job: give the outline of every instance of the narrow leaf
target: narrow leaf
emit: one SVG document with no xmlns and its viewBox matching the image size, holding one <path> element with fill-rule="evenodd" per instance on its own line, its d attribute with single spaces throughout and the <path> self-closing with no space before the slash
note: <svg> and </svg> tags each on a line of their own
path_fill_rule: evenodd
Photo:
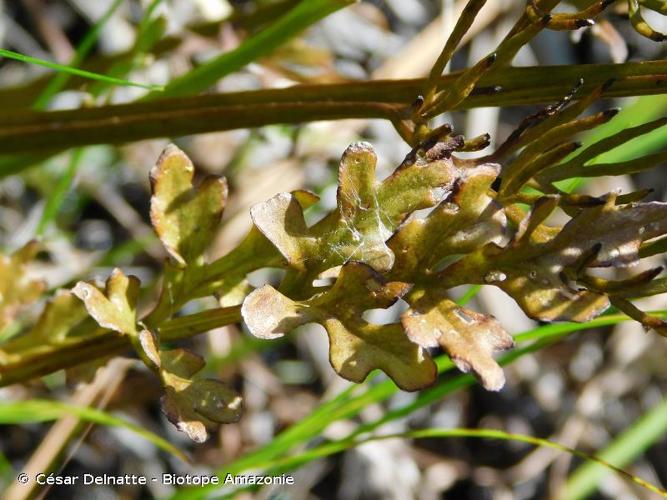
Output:
<svg viewBox="0 0 667 500">
<path fill-rule="evenodd" d="M 137 87 L 157 91 L 163 90 L 163 87 L 158 85 L 145 84 L 107 76 L 65 65 L 60 64 L 7 50 L 0 48 L 0 56 L 10 59 L 41 66 L 61 72 L 70 74 L 89 79 L 103 82 L 115 85 Z"/>
</svg>

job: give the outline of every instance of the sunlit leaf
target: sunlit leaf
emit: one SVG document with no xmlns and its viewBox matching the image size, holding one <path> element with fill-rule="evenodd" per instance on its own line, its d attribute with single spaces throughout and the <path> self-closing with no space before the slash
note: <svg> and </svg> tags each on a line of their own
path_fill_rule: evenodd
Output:
<svg viewBox="0 0 667 500">
<path fill-rule="evenodd" d="M 166 148 L 151 171 L 150 175 L 153 194 L 151 201 L 151 221 L 160 239 L 169 253 L 181 267 L 199 258 L 211 241 L 220 222 L 227 195 L 227 185 L 224 178 L 208 177 L 196 189 L 193 185 L 194 167 L 188 157 L 173 144 Z"/>
<path fill-rule="evenodd" d="M 450 160 L 417 161 L 399 168 L 389 177 L 380 183 L 374 178 L 377 159 L 372 147 L 366 143 L 356 143 L 349 147 L 343 155 L 339 169 L 338 203 L 335 211 L 311 228 L 307 227 L 303 217 L 302 207 L 293 194 L 282 193 L 266 202 L 255 205 L 251 210 L 252 221 L 278 249 L 292 268 L 316 274 L 351 260 L 365 263 L 380 272 L 390 270 L 394 262 L 394 254 L 385 244 L 396 229 L 412 211 L 433 206 L 441 199 L 445 191 L 453 182 L 455 168 Z"/>
<path fill-rule="evenodd" d="M 416 343 L 426 348 L 441 346 L 459 369 L 466 373 L 471 371 L 479 378 L 486 389 L 497 391 L 503 387 L 505 379 L 502 369 L 491 356 L 493 352 L 508 349 L 514 346 L 513 339 L 494 318 L 459 306 L 451 300 L 443 299 L 438 302 L 432 301 L 427 295 L 402 315 L 401 319 L 409 338 Z"/>
<path fill-rule="evenodd" d="M 388 282 L 369 266 L 359 263 L 349 263 L 343 267 L 333 287 L 329 290 L 304 301 L 293 301 L 267 285 L 250 294 L 243 303 L 242 314 L 252 334 L 261 338 L 276 338 L 300 325 L 312 322 L 321 323 L 329 334 L 331 364 L 340 375 L 355 382 L 362 382 L 372 369 L 380 369 L 392 378 L 398 386 L 406 390 L 416 390 L 432 384 L 435 376 L 435 366 L 427 352 L 409 340 L 399 324 L 379 325 L 368 323 L 361 317 L 364 311 L 373 308 L 387 308 L 408 290 L 404 283 Z"/>
<path fill-rule="evenodd" d="M 507 218 L 501 206 L 490 195 L 490 189 L 499 172 L 499 165 L 485 164 L 478 167 L 463 170 L 455 185 L 451 194 L 442 202 L 425 219 L 415 219 L 401 226 L 388 243 L 398 258 L 391 275 L 410 281 L 414 281 L 416 276 L 433 272 L 442 259 L 448 256 L 469 253 L 486 244 L 492 242 L 499 244 L 505 240 L 507 231 Z"/>
<path fill-rule="evenodd" d="M 137 336 L 136 320 L 136 305 L 140 284 L 139 279 L 134 276 L 125 276 L 120 269 L 114 269 L 112 273 L 107 280 L 104 293 L 93 285 L 82 281 L 78 282 L 72 291 L 85 305 L 89 313 L 100 326 L 131 336 Z"/>
</svg>

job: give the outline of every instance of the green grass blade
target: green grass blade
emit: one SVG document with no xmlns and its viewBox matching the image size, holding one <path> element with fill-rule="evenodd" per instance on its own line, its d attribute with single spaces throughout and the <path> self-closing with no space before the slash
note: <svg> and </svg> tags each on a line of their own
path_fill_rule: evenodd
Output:
<svg viewBox="0 0 667 500">
<path fill-rule="evenodd" d="M 595 164 L 571 167 L 569 170 L 570 176 L 563 172 L 553 173 L 558 178 L 567 178 L 574 174 L 580 178 L 596 178 L 606 176 L 611 176 L 628 175 L 641 172 L 654 168 L 667 160 L 667 150 L 646 155 L 624 161 L 609 163 L 596 162 Z"/>
<path fill-rule="evenodd" d="M 268 54 L 301 32 L 309 26 L 336 11 L 353 3 L 355 0 L 302 0 L 298 5 L 289 11 L 270 26 L 246 40 L 237 48 L 221 55 L 210 61 L 173 80 L 165 87 L 163 95 L 171 97 L 197 93 L 206 89 L 225 76 Z"/>
<path fill-rule="evenodd" d="M 517 343 L 523 343 L 529 341 L 535 341 L 528 345 L 510 352 L 503 356 L 499 361 L 502 366 L 507 365 L 529 353 L 535 352 L 552 343 L 569 333 L 582 329 L 608 325 L 629 318 L 616 314 L 606 316 L 594 325 L 590 322 L 583 328 L 578 328 L 583 324 L 569 323 L 547 325 L 530 330 L 516 336 Z M 475 381 L 471 375 L 460 375 L 455 378 L 438 384 L 434 387 L 421 392 L 415 400 L 407 405 L 391 410 L 377 420 L 365 423 L 348 436 L 350 438 L 376 429 L 384 424 L 398 419 L 408 415 L 443 398 L 458 389 L 472 385 Z M 439 373 L 443 373 L 453 368 L 453 363 L 445 356 L 441 356 L 436 359 Z"/>
<path fill-rule="evenodd" d="M 64 65 L 22 54 L 4 49 L 0 49 L 0 56 L 18 61 L 41 66 L 60 72 L 107 83 L 108 84 L 123 86 L 137 87 L 155 91 L 160 91 L 164 88 L 158 85 L 146 84 L 131 81 L 107 76 L 100 74 Z"/>
<path fill-rule="evenodd" d="M 112 248 L 97 261 L 95 262 L 94 267 L 112 267 L 123 261 L 129 261 L 145 249 L 145 247 L 158 240 L 154 234 L 150 234 L 141 238 L 129 240 L 118 245 Z"/>
<path fill-rule="evenodd" d="M 103 28 L 122 4 L 125 0 L 115 0 L 86 34 L 77 47 L 74 55 L 69 64 L 70 68 L 80 65 L 94 47 L 98 39 Z M 33 105 L 33 109 L 44 109 L 54 95 L 58 93 L 65 86 L 72 73 L 60 72 L 51 80 L 47 86 L 41 93 Z"/>
<path fill-rule="evenodd" d="M 348 438 L 351 438 L 376 429 L 389 422 L 394 421 L 407 416 L 420 409 L 436 402 L 457 390 L 475 384 L 475 379 L 470 375 L 458 375 L 457 377 L 436 385 L 436 386 L 420 393 L 416 400 L 407 405 L 391 410 L 377 420 L 363 424 L 353 431 Z M 566 334 L 558 332 L 552 337 L 548 337 L 523 348 L 512 352 L 503 357 L 500 361 L 500 365 L 506 365 L 523 356 L 529 353 L 535 352 L 558 339 Z M 443 366 L 443 372 L 453 368 L 453 363 L 448 359 L 444 359 L 439 365 Z"/>
<path fill-rule="evenodd" d="M 79 148 L 72 151 L 68 166 L 48 196 L 42 215 L 36 230 L 37 236 L 42 236 L 49 225 L 57 216 L 61 204 L 65 198 L 71 186 L 82 159 L 84 149 Z M 74 67 L 80 65 L 90 52 L 99 38 L 101 31 L 119 7 L 123 4 L 124 0 L 115 0 L 101 17 L 97 21 L 86 34 L 78 46 L 69 66 Z M 60 91 L 66 84 L 71 75 L 67 73 L 58 73 L 49 83 L 33 105 L 33 109 L 44 109 L 54 95 Z M 151 26 L 152 14 L 163 0 L 153 0 L 146 10 L 145 15 L 139 26 L 136 46 L 142 46 L 146 44 L 143 40 Z M 99 87 L 91 90 L 91 94 L 96 96 L 109 85 L 105 82 L 99 82 Z M 124 68 L 125 72 L 116 72 L 112 77 L 118 77 L 130 71 L 133 65 L 129 64 Z"/>
<path fill-rule="evenodd" d="M 153 19 L 153 15 L 155 11 L 160 5 L 164 0 L 153 0 L 146 8 L 138 27 L 138 33 L 143 34 L 150 29 L 150 24 Z M 138 37 L 140 40 L 141 36 Z"/>
<path fill-rule="evenodd" d="M 50 421 L 69 416 L 73 416 L 86 421 L 107 426 L 124 428 L 134 433 L 152 443 L 159 448 L 184 461 L 188 461 L 187 457 L 171 443 L 138 425 L 134 424 L 105 412 L 97 409 L 72 405 L 56 401 L 34 399 L 34 400 L 0 403 L 0 424 L 20 424 Z"/>
<path fill-rule="evenodd" d="M 56 217 L 60 209 L 60 207 L 68 192 L 81 162 L 84 152 L 84 148 L 77 148 L 72 151 L 70 159 L 65 172 L 60 176 L 48 197 L 41 217 L 36 230 L 37 236 L 42 236 L 45 230 Z"/>
<path fill-rule="evenodd" d="M 641 97 L 625 108 L 612 120 L 588 133 L 582 143 L 583 149 L 587 148 L 601 140 L 629 128 L 637 126 L 664 117 L 667 111 L 667 96 L 663 95 Z M 653 152 L 667 145 L 667 130 L 663 127 L 636 138 L 618 147 L 612 149 L 598 156 L 589 162 L 591 166 L 597 163 L 613 163 L 626 161 L 641 155 Z M 566 192 L 572 192 L 585 182 L 582 178 L 575 177 L 570 179 L 558 182 L 554 184 Z M 566 157 L 565 161 L 571 159 Z"/>
<path fill-rule="evenodd" d="M 370 436 L 362 439 L 346 439 L 330 442 L 294 456 L 288 457 L 275 463 L 257 464 L 258 468 L 270 468 L 267 472 L 270 476 L 276 473 L 275 469 L 279 470 L 292 469 L 319 458 L 323 458 L 373 441 L 392 439 L 454 438 L 494 439 L 499 440 L 523 442 L 534 446 L 547 447 L 579 457 L 587 461 L 586 466 L 597 467 L 606 473 L 615 472 L 625 479 L 635 483 L 650 491 L 667 498 L 667 491 L 656 486 L 634 475 L 611 463 L 602 457 L 589 454 L 553 441 L 522 434 L 509 433 L 501 430 L 482 428 L 478 429 L 470 428 L 452 428 L 448 429 L 430 428 L 401 433 Z M 568 495 L 566 498 L 571 499 L 575 498 Z"/>
<path fill-rule="evenodd" d="M 661 403 L 646 413 L 629 428 L 614 440 L 609 446 L 599 453 L 599 457 L 604 460 L 618 465 L 622 467 L 630 463 L 652 444 L 658 440 L 664 438 L 667 431 L 667 399 L 664 399 Z M 600 483 L 608 472 L 604 467 L 596 463 L 586 463 L 578 468 L 568 479 L 565 486 L 565 497 L 571 500 L 576 500 L 586 498 L 597 489 Z"/>
<path fill-rule="evenodd" d="M 469 301 L 477 295 L 481 289 L 481 285 L 471 285 L 457 302 L 458 304 L 462 306 L 466 305 Z"/>
<path fill-rule="evenodd" d="M 166 33 L 167 23 L 163 17 L 156 17 L 153 15 L 156 9 L 163 0 L 154 0 L 146 9 L 143 17 L 137 28 L 135 42 L 131 50 L 113 64 L 106 70 L 106 74 L 111 77 L 120 78 L 126 77 L 142 60 L 141 56 L 151 51 Z M 94 96 L 100 95 L 109 87 L 103 82 L 97 82 L 89 88 L 89 92 Z"/>
<path fill-rule="evenodd" d="M 0 484 L 9 484 L 16 476 L 13 468 L 11 463 L 4 453 L 0 452 Z"/>
</svg>

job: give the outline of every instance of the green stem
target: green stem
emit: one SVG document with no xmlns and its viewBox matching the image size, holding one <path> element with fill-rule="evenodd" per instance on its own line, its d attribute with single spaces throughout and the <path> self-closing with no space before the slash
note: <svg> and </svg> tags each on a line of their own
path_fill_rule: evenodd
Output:
<svg viewBox="0 0 667 500">
<path fill-rule="evenodd" d="M 182 271 L 172 270 L 165 275 L 165 280 L 170 280 L 170 288 L 168 293 L 162 293 L 157 304 L 153 309 L 143 320 L 149 327 L 157 327 L 179 310 L 189 301 L 195 299 L 212 295 L 223 296 L 240 284 L 250 272 L 265 267 L 281 267 L 283 260 L 271 243 L 257 231 L 251 230 L 243 241 L 226 255 L 212 262 L 201 267 L 190 267 Z"/>
<path fill-rule="evenodd" d="M 48 112 L 9 112 L 0 117 L 0 154 L 30 152 L 40 150 L 60 150 L 71 147 L 103 143 L 118 143 L 158 137 L 169 137 L 282 123 L 297 123 L 315 120 L 333 120 L 351 118 L 373 118 L 396 119 L 396 108 L 413 101 L 423 87 L 425 79 L 410 80 L 384 80 L 322 85 L 301 85 L 283 89 L 272 89 L 168 99 L 85 109 Z M 667 60 L 636 63 L 568 66 L 512 68 L 499 69 L 490 76 L 482 76 L 477 87 L 500 86 L 503 90 L 491 95 L 481 92 L 473 93 L 457 105 L 456 109 L 489 106 L 526 105 L 554 101 L 566 94 L 581 76 L 586 80 L 579 96 L 585 96 L 611 78 L 615 78 L 614 84 L 603 93 L 602 98 L 667 93 Z M 10 164 L 12 158 L 0 157 L 0 176 L 20 171 L 25 164 Z M 449 86 L 460 76 L 460 72 L 442 77 L 439 88 Z"/>
<path fill-rule="evenodd" d="M 209 310 L 187 316 L 167 319 L 189 299 L 210 295 L 215 292 L 224 295 L 226 291 L 233 289 L 250 271 L 262 267 L 270 267 L 278 263 L 277 253 L 271 244 L 257 232 L 251 231 L 247 237 L 232 251 L 219 259 L 196 270 L 194 275 L 178 277 L 178 287 L 181 281 L 188 285 L 184 288 L 178 288 L 172 296 L 162 295 L 157 305 L 142 321 L 160 333 L 160 340 L 169 342 L 181 340 L 218 327 L 241 321 L 240 306 L 235 306 Z M 72 336 L 59 345 L 42 344 L 24 349 L 21 336 L 2 345 L 0 349 L 0 387 L 13 383 L 17 383 L 96 359 L 122 354 L 133 349 L 129 338 L 116 332 L 91 326 L 92 333 L 81 336 Z"/>
<path fill-rule="evenodd" d="M 45 344 L 12 353 L 12 341 L 5 344 L 0 352 L 0 387 L 21 382 L 98 359 L 123 354 L 132 350 L 129 338 L 113 331 L 97 328 L 89 335 L 71 338 L 63 343 L 54 345 Z M 165 321 L 159 328 L 161 340 L 170 342 L 182 340 L 212 329 L 241 321 L 240 306 L 233 306 L 224 308 L 213 309 Z"/>
<path fill-rule="evenodd" d="M 240 306 L 231 306 L 233 307 L 216 308 L 185 316 L 177 317 L 165 322 L 159 329 L 161 340 L 166 342 L 180 340 L 223 326 L 240 322 L 241 320 Z"/>
</svg>

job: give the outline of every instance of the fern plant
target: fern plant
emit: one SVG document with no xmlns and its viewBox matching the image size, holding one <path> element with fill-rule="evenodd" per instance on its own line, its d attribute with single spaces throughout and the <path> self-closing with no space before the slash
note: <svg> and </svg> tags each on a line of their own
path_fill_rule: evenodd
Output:
<svg viewBox="0 0 667 500">
<path fill-rule="evenodd" d="M 373 370 L 382 370 L 404 391 L 418 391 L 435 383 L 438 369 L 431 355 L 440 348 L 462 372 L 472 372 L 487 390 L 500 391 L 506 380 L 493 354 L 514 347 L 514 340 L 496 319 L 456 303 L 450 290 L 461 285 L 492 285 L 506 292 L 529 317 L 543 322 L 589 322 L 612 307 L 666 337 L 667 324 L 660 316 L 640 310 L 632 300 L 667 292 L 661 266 L 614 281 L 595 274 L 597 268 L 631 269 L 643 258 L 663 253 L 667 243 L 667 203 L 644 201 L 649 190 L 591 196 L 565 191 L 560 180 L 638 173 L 667 160 L 665 151 L 621 162 L 597 163 L 599 155 L 667 124 L 665 117 L 623 130 L 582 148 L 576 137 L 614 119 L 617 109 L 585 114 L 593 104 L 607 97 L 665 92 L 667 66 L 664 61 L 563 68 L 550 88 L 541 69 L 509 67 L 518 50 L 543 30 L 573 30 L 592 25 L 615 1 L 576 2 L 580 12 L 551 14 L 558 0 L 530 0 L 512 30 L 496 49 L 470 68 L 442 77 L 442 72 L 486 1 L 469 0 L 428 78 L 418 81 L 322 85 L 209 96 L 171 97 L 195 92 L 267 50 L 260 36 L 219 59 L 201 66 L 141 102 L 70 111 L 10 113 L 0 119 L 0 149 L 4 173 L 20 171 L 47 150 L 98 143 L 326 118 L 379 117 L 389 120 L 412 150 L 386 179 L 376 180 L 376 153 L 370 143 L 350 144 L 340 159 L 336 207 L 317 223 L 308 226 L 303 211 L 319 202 L 316 194 L 303 190 L 280 193 L 251 207 L 252 228 L 239 245 L 221 258 L 208 263 L 203 255 L 219 228 L 228 193 L 225 178 L 209 177 L 195 184 L 195 168 L 185 153 L 173 145 L 166 148 L 151 170 L 151 223 L 169 257 L 163 264 L 160 298 L 146 315 L 137 314 L 140 280 L 116 268 L 102 287 L 84 281 L 54 294 L 33 326 L 0 345 L 0 385 L 8 385 L 133 350 L 163 385 L 162 407 L 169 420 L 196 442 L 203 442 L 219 425 L 243 418 L 241 397 L 220 381 L 197 376 L 206 360 L 174 343 L 223 325 L 243 322 L 252 336 L 273 340 L 306 323 L 321 323 L 328 335 L 330 364 L 342 378 L 362 383 Z M 470 155 L 488 147 L 490 135 L 465 138 L 448 124 L 433 126 L 434 120 L 447 111 L 473 106 L 544 102 L 554 102 L 524 120 L 493 153 Z M 43 294 L 45 285 L 24 273 L 40 246 L 33 242 L 0 260 L 0 328 L 7 327 L 21 310 Z M 266 40 L 284 35 L 286 26 L 304 26 L 351 2 L 317 0 L 300 4 L 264 32 Z M 642 19 L 642 8 L 664 13 L 662 2 L 627 0 L 629 19 L 636 31 L 657 42 L 665 39 Z M 362 319 L 365 310 L 390 307 L 400 298 L 410 306 L 396 323 L 378 325 Z M 286 270 L 279 286 L 250 287 L 247 274 L 266 267 Z M 192 300 L 213 296 L 220 306 L 189 315 L 182 312 Z M 558 224 L 550 217 L 558 211 L 567 221 Z"/>
</svg>

